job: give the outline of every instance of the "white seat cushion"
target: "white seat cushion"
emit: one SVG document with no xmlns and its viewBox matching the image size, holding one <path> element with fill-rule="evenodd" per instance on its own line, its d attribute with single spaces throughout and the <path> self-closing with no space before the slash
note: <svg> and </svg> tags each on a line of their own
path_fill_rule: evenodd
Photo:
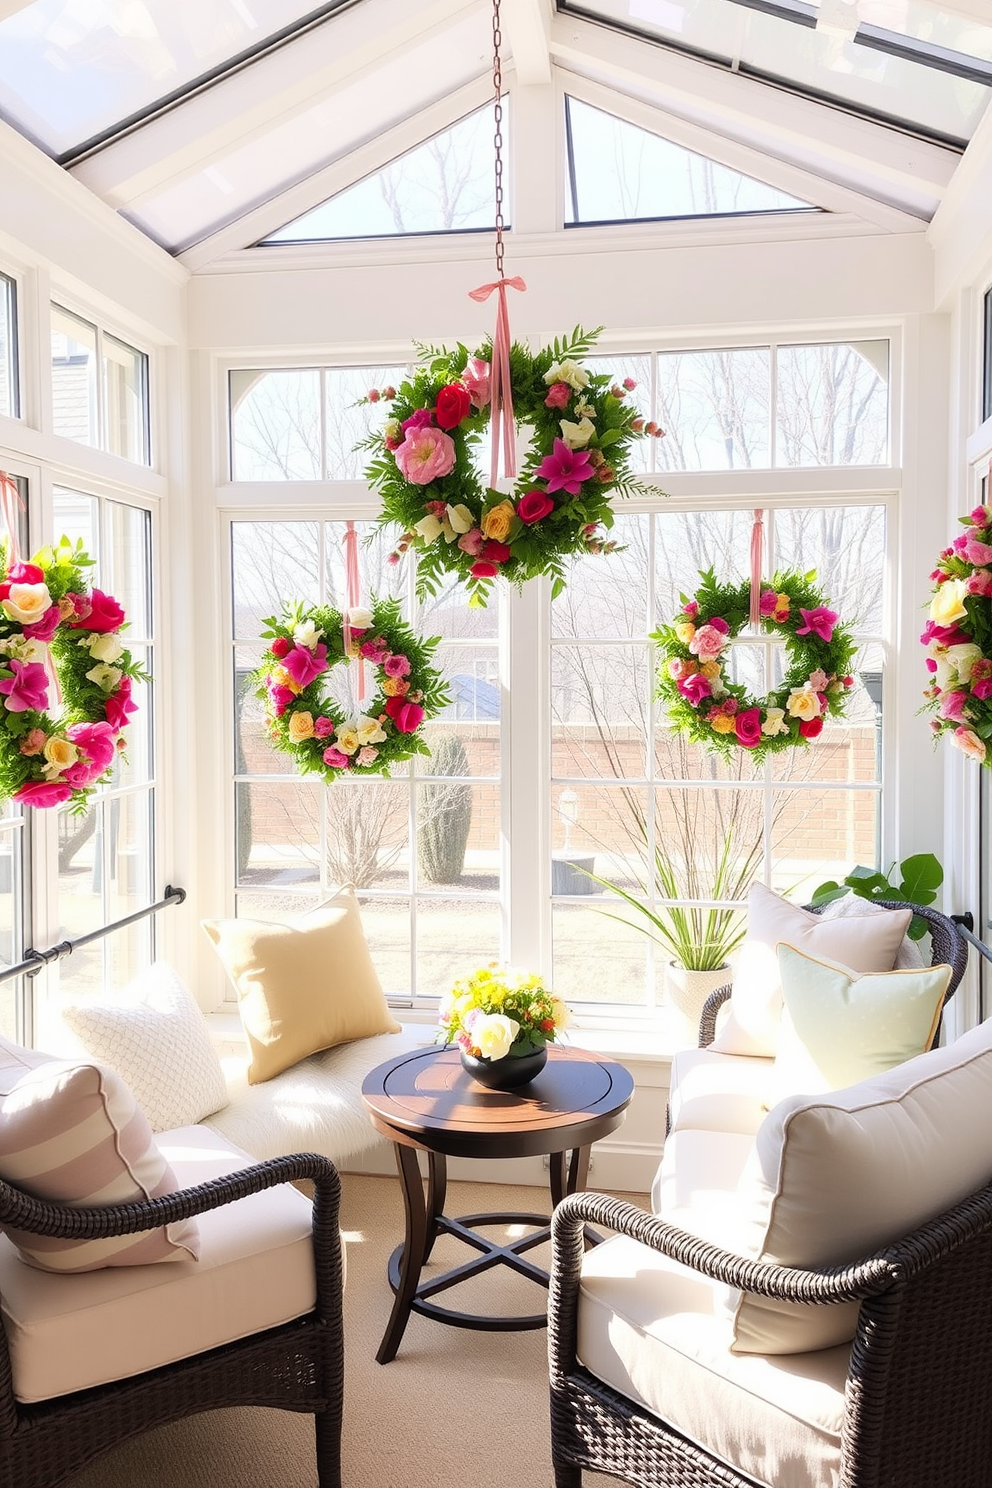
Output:
<svg viewBox="0 0 992 1488">
<path fill-rule="evenodd" d="M 408 1024 L 397 1034 L 385 1034 L 344 1044 L 310 1057 L 264 1083 L 249 1084 L 247 1074 L 248 1057 L 223 1060 L 231 1103 L 204 1123 L 259 1160 L 311 1150 L 329 1157 L 339 1166 L 364 1151 L 386 1141 L 375 1132 L 361 1098 L 361 1084 L 374 1067 L 398 1055 L 432 1043 L 434 1028 Z"/>
<path fill-rule="evenodd" d="M 733 1467 L 775 1488 L 835 1488 L 839 1478 L 845 1383 L 850 1345 L 792 1356 L 742 1357 L 731 1353 L 732 1325 L 724 1315 L 712 1284 L 692 1271 L 625 1237 L 613 1237 L 584 1257 L 578 1312 L 578 1355 L 582 1364 L 598 1377 Z"/>
<path fill-rule="evenodd" d="M 705 1048 L 679 1050 L 672 1059 L 669 1104 L 671 1130 L 696 1129 L 755 1135 L 767 1112 L 775 1062 L 771 1058 L 726 1054 Z"/>
<path fill-rule="evenodd" d="M 22 1262 L 9 1239 L 0 1236 L 0 1294 L 17 1398 L 27 1404 L 137 1374 L 285 1322 L 312 1310 L 315 1304 L 315 1275 L 311 1237 L 311 1201 L 288 1183 L 199 1215 L 200 1259 L 63 1276 L 42 1272 Z M 190 1187 L 251 1165 L 254 1160 L 203 1126 L 195 1126 L 161 1134 L 156 1140 L 182 1187 Z"/>
</svg>

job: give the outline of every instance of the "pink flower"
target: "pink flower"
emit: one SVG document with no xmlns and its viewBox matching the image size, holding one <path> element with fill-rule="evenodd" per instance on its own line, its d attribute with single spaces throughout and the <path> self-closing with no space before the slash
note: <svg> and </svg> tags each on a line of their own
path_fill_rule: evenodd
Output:
<svg viewBox="0 0 992 1488">
<path fill-rule="evenodd" d="M 969 576 L 965 581 L 967 593 L 987 597 L 992 596 L 992 569 L 980 569 Z"/>
<path fill-rule="evenodd" d="M 444 430 L 455 428 L 468 416 L 471 410 L 470 396 L 466 388 L 456 382 L 441 388 L 437 396 L 435 412 L 436 421 L 439 427 Z"/>
<path fill-rule="evenodd" d="M 470 572 L 471 576 L 475 578 L 490 578 L 495 576 L 498 572 L 498 566 L 494 563 L 488 560 L 479 558 L 471 567 Z"/>
<path fill-rule="evenodd" d="M 65 594 L 59 602 L 60 613 L 65 620 L 74 617 L 76 621 L 85 620 L 91 609 L 90 601 L 85 595 L 72 591 Z"/>
<path fill-rule="evenodd" d="M 360 748 L 356 757 L 356 763 L 361 766 L 369 766 L 375 761 L 378 756 L 379 752 L 374 746 L 366 745 Z"/>
<path fill-rule="evenodd" d="M 92 631 L 104 633 L 116 630 L 124 623 L 125 615 L 123 608 L 113 597 L 94 587 L 89 597 L 89 609 L 85 617 L 75 621 L 72 628 L 85 628 Z"/>
<path fill-rule="evenodd" d="M 974 539 L 969 539 L 962 550 L 965 559 L 969 562 L 978 566 L 992 564 L 992 546 Z"/>
<path fill-rule="evenodd" d="M 587 450 L 570 450 L 563 440 L 555 438 L 553 448 L 553 453 L 545 457 L 534 473 L 538 478 L 546 480 L 549 494 L 557 490 L 563 490 L 573 495 L 579 494 L 583 481 L 590 479 L 594 473 Z"/>
<path fill-rule="evenodd" d="M 975 698 L 983 701 L 992 697 L 992 679 L 983 678 L 973 683 L 972 692 Z"/>
<path fill-rule="evenodd" d="M 385 707 L 386 713 L 392 720 L 397 730 L 402 733 L 413 733 L 422 723 L 424 716 L 424 709 L 419 705 L 397 696 L 388 698 Z"/>
<path fill-rule="evenodd" d="M 462 381 L 468 392 L 473 407 L 479 409 L 488 405 L 491 399 L 490 364 L 484 360 L 474 357 L 470 358 L 462 375 Z"/>
<path fill-rule="evenodd" d="M 321 715 L 314 722 L 314 736 L 319 739 L 328 738 L 334 731 L 334 725 L 332 721 L 325 716 Z"/>
<path fill-rule="evenodd" d="M 385 659 L 389 651 L 384 640 L 381 636 L 361 643 L 360 648 L 360 655 L 374 664 L 381 664 Z"/>
<path fill-rule="evenodd" d="M 683 608 L 684 612 L 690 619 L 694 619 L 698 614 L 699 606 L 697 601 L 693 600 L 686 603 Z"/>
<path fill-rule="evenodd" d="M 335 746 L 331 746 L 324 750 L 322 757 L 325 764 L 333 768 L 347 768 L 351 765 L 351 760 L 349 756 Z"/>
<path fill-rule="evenodd" d="M 484 542 L 482 553 L 483 558 L 497 564 L 503 563 L 509 560 L 512 555 L 510 547 L 504 543 L 490 539 Z"/>
<path fill-rule="evenodd" d="M 58 805 L 69 799 L 73 793 L 73 788 L 65 782 L 32 781 L 27 782 L 14 792 L 14 799 L 25 805 L 29 805 L 38 808 L 45 808 Z"/>
<path fill-rule="evenodd" d="M 33 728 L 22 738 L 19 747 L 19 752 L 26 757 L 36 756 L 43 750 L 48 737 L 41 728 Z"/>
<path fill-rule="evenodd" d="M 677 689 L 692 705 L 698 707 L 701 701 L 712 693 L 710 681 L 699 673 L 695 673 L 689 676 L 679 679 L 677 683 Z"/>
<path fill-rule="evenodd" d="M 118 732 L 127 726 L 129 714 L 137 711 L 137 705 L 132 699 L 132 685 L 130 676 L 124 675 L 117 689 L 107 697 L 105 704 L 105 719 L 113 731 Z"/>
<path fill-rule="evenodd" d="M 37 565 L 29 562 L 20 562 L 12 565 L 6 575 L 6 581 L 10 583 L 39 584 L 45 581 L 44 570 Z"/>
<path fill-rule="evenodd" d="M 564 382 L 557 382 L 551 385 L 544 401 L 547 407 L 555 409 L 566 408 L 571 398 L 572 390 L 569 384 Z"/>
<path fill-rule="evenodd" d="M 942 626 L 932 620 L 928 621 L 920 638 L 921 643 L 926 645 L 932 641 L 936 641 L 943 645 L 950 645 L 966 643 L 971 639 L 968 635 L 956 627 L 952 626 Z"/>
<path fill-rule="evenodd" d="M 729 635 L 729 625 L 727 621 L 720 617 L 713 617 L 707 623 L 714 629 L 724 635 Z"/>
<path fill-rule="evenodd" d="M 471 556 L 476 557 L 480 555 L 485 544 L 485 540 L 480 529 L 474 528 L 457 539 L 457 547 Z"/>
<path fill-rule="evenodd" d="M 938 669 L 937 661 L 931 657 L 926 657 L 926 669 L 932 673 L 936 673 Z"/>
<path fill-rule="evenodd" d="M 737 739 L 743 747 L 752 748 L 758 745 L 762 741 L 760 711 L 756 707 L 742 711 L 735 716 L 735 731 Z"/>
<path fill-rule="evenodd" d="M 50 641 L 61 621 L 61 614 L 57 604 L 53 604 L 42 616 L 38 621 L 23 626 L 23 635 L 44 642 Z"/>
<path fill-rule="evenodd" d="M 406 677 L 412 668 L 409 660 L 404 654 L 394 653 L 386 657 L 383 667 L 385 674 L 390 677 L 397 678 Z"/>
<path fill-rule="evenodd" d="M 810 674 L 809 681 L 810 687 L 819 694 L 824 692 L 828 682 L 828 678 L 822 669 L 816 669 Z"/>
<path fill-rule="evenodd" d="M 94 783 L 109 767 L 115 756 L 114 730 L 108 722 L 98 723 L 83 723 L 71 725 L 66 729 L 66 736 L 77 748 L 84 757 L 77 760 L 63 772 L 63 779 L 75 788 L 84 788 Z"/>
<path fill-rule="evenodd" d="M 980 657 L 972 664 L 970 675 L 973 681 L 983 680 L 992 678 L 992 659 L 984 657 Z"/>
<path fill-rule="evenodd" d="M 760 613 L 767 616 L 774 614 L 778 603 L 778 594 L 773 590 L 766 590 L 760 595 L 759 606 Z"/>
<path fill-rule="evenodd" d="M 423 408 L 417 410 L 407 419 L 402 423 L 401 427 L 405 435 L 411 429 L 430 427 L 433 423 L 433 410 Z"/>
<path fill-rule="evenodd" d="M 968 693 L 962 690 L 955 690 L 943 695 L 940 711 L 941 717 L 952 721 L 959 722 L 966 716 L 966 704 L 968 700 Z"/>
<path fill-rule="evenodd" d="M 636 381 L 630 377 L 626 377 L 623 381 L 623 387 L 629 391 L 635 389 L 637 385 Z"/>
<path fill-rule="evenodd" d="M 408 430 L 403 443 L 395 452 L 395 459 L 398 467 L 406 480 L 417 485 L 426 485 L 451 473 L 455 460 L 455 446 L 449 435 L 438 429 L 414 426 Z"/>
<path fill-rule="evenodd" d="M 44 709 L 48 702 L 48 680 L 45 667 L 40 663 L 24 663 L 12 658 L 8 663 L 14 676 L 0 681 L 0 694 L 6 694 L 4 706 L 10 713 Z"/>
<path fill-rule="evenodd" d="M 517 506 L 517 514 L 521 521 L 528 525 L 534 524 L 550 513 L 554 508 L 554 502 L 546 493 L 538 489 L 534 489 L 524 494 L 520 499 Z"/>
<path fill-rule="evenodd" d="M 276 658 L 281 659 L 286 656 L 292 644 L 288 638 L 283 636 L 278 636 L 272 642 L 270 649 L 272 653 Z"/>
<path fill-rule="evenodd" d="M 832 638 L 834 627 L 838 618 L 836 613 L 823 606 L 818 606 L 809 610 L 800 608 L 800 613 L 804 621 L 804 625 L 796 630 L 797 635 L 815 634 L 825 642 L 829 643 Z"/>
<path fill-rule="evenodd" d="M 798 725 L 800 735 L 807 738 L 815 738 L 820 734 L 823 728 L 823 721 L 822 717 L 818 717 L 807 720 L 800 720 Z"/>
<path fill-rule="evenodd" d="M 288 687 L 284 685 L 269 686 L 269 696 L 276 717 L 280 717 L 295 699 L 295 693 Z"/>
<path fill-rule="evenodd" d="M 289 673 L 302 689 L 327 669 L 326 657 L 327 645 L 320 641 L 313 652 L 308 647 L 297 644 L 288 652 L 283 661 L 284 670 Z"/>
<path fill-rule="evenodd" d="M 975 527 L 982 528 L 990 524 L 990 514 L 989 509 L 985 506 L 977 506 L 970 514 L 970 521 Z"/>
<path fill-rule="evenodd" d="M 986 756 L 986 745 L 974 731 L 960 725 L 951 736 L 951 742 L 970 758 L 984 763 Z"/>
<path fill-rule="evenodd" d="M 726 637 L 713 624 L 703 624 L 695 633 L 689 643 L 688 650 L 702 661 L 713 660 L 720 655 L 726 644 Z"/>
</svg>

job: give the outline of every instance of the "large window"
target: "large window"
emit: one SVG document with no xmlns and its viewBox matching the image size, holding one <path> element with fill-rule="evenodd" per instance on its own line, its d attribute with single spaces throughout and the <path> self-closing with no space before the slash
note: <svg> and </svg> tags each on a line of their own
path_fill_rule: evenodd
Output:
<svg viewBox="0 0 992 1488">
<path fill-rule="evenodd" d="M 53 432 L 144 465 L 150 463 L 150 448 L 147 356 L 117 337 L 53 303 L 51 313 Z"/>
</svg>

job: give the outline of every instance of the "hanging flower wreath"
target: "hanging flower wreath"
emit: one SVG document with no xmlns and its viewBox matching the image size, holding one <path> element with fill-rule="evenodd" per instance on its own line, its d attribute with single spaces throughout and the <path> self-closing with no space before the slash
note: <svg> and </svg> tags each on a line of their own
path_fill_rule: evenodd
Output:
<svg viewBox="0 0 992 1488">
<path fill-rule="evenodd" d="M 966 530 L 944 549 L 931 576 L 935 587 L 921 641 L 927 648 L 927 666 L 932 680 L 925 692 L 924 709 L 937 715 L 929 722 L 935 737 L 947 734 L 953 744 L 969 757 L 992 768 L 992 614 L 992 508 L 981 505 L 960 520 Z"/>
<path fill-rule="evenodd" d="M 55 807 L 70 802 L 73 810 L 84 810 L 94 787 L 106 778 L 118 751 L 122 751 L 128 716 L 138 707 L 131 698 L 132 681 L 147 680 L 144 672 L 118 637 L 125 624 L 125 612 L 116 600 L 98 588 L 88 589 L 84 570 L 93 564 L 79 541 L 75 547 L 64 537 L 57 548 L 46 547 L 29 562 L 10 562 L 4 544 L 0 596 L 0 795 L 34 807 Z M 51 698 L 61 705 L 56 717 L 48 711 Z"/>
<path fill-rule="evenodd" d="M 842 717 L 853 677 L 848 673 L 856 648 L 850 634 L 813 585 L 815 575 L 778 571 L 760 594 L 761 630 L 783 636 L 788 666 L 780 685 L 765 697 L 755 697 L 725 674 L 727 647 L 749 622 L 750 584 L 720 585 L 711 570 L 701 573 L 702 585 L 690 599 L 682 594 L 683 612 L 652 635 L 662 652 L 658 677 L 658 696 L 668 703 L 668 713 L 677 731 L 729 757 L 742 747 L 756 760 L 791 747 L 803 747 L 820 734 L 827 716 Z"/>
<path fill-rule="evenodd" d="M 418 595 L 435 594 L 445 573 L 456 573 L 470 590 L 470 603 L 484 605 L 489 582 L 500 574 L 517 585 L 544 573 L 552 578 L 554 595 L 564 588 L 564 558 L 574 554 L 612 552 L 617 546 L 604 535 L 614 522 L 610 496 L 633 494 L 629 447 L 642 434 L 661 436 L 664 431 L 639 416 L 627 397 L 636 385 L 629 377 L 620 386 L 607 375 L 587 372 L 578 359 L 589 352 L 600 330 L 587 334 L 577 327 L 569 337 L 535 354 L 517 342 L 510 350 L 510 377 L 515 421 L 532 426 L 535 433 L 510 495 L 488 488 L 478 472 L 482 438 L 491 421 L 490 341 L 473 355 L 461 344 L 455 352 L 424 347 L 422 365 L 400 387 L 369 391 L 367 403 L 387 402 L 390 414 L 381 433 L 374 434 L 359 447 L 375 452 L 365 478 L 382 493 L 381 525 L 398 524 L 404 531 L 391 561 L 413 546 L 418 553 Z"/>
<path fill-rule="evenodd" d="M 318 773 L 329 783 L 348 771 L 364 775 L 388 773 L 390 765 L 430 751 L 420 728 L 451 701 L 439 671 L 429 663 L 439 639 L 422 640 L 402 621 L 396 601 L 382 601 L 347 611 L 349 639 L 346 647 L 343 613 L 329 607 L 306 608 L 299 602 L 286 606 L 283 620 L 265 619 L 263 636 L 271 642 L 253 679 L 257 694 L 265 703 L 268 734 L 275 747 L 293 757 L 301 774 Z M 325 695 L 324 684 L 334 667 L 360 657 L 378 677 L 378 690 L 361 712 L 346 714 Z"/>
</svg>

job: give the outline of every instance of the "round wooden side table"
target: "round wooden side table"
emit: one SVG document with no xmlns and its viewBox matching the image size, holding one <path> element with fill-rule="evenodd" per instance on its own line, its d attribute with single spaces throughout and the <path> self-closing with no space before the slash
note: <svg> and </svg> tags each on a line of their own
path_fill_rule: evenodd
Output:
<svg viewBox="0 0 992 1488">
<path fill-rule="evenodd" d="M 552 1206 L 566 1194 L 585 1188 L 591 1145 L 620 1127 L 633 1094 L 633 1078 L 622 1065 L 577 1048 L 552 1044 L 546 1066 L 531 1083 L 515 1091 L 491 1091 L 476 1083 L 462 1068 L 457 1047 L 431 1047 L 401 1055 L 375 1068 L 364 1081 L 362 1095 L 375 1129 L 392 1141 L 405 1203 L 406 1237 L 390 1258 L 387 1277 L 395 1295 L 391 1315 L 376 1357 L 380 1364 L 394 1359 L 412 1310 L 449 1325 L 507 1332 L 545 1326 L 546 1312 L 520 1316 L 491 1316 L 457 1311 L 432 1302 L 433 1296 L 499 1263 L 548 1288 L 548 1274 L 523 1254 L 550 1238 L 550 1218 L 545 1214 L 485 1213 L 452 1218 L 444 1214 L 448 1156 L 487 1159 L 549 1156 Z M 420 1277 L 439 1234 L 452 1234 L 481 1255 L 424 1282 Z M 499 1245 L 478 1231 L 497 1224 L 524 1224 L 538 1228 L 511 1244 Z M 428 1175 L 426 1200 L 417 1153 L 427 1152 Z"/>
</svg>

